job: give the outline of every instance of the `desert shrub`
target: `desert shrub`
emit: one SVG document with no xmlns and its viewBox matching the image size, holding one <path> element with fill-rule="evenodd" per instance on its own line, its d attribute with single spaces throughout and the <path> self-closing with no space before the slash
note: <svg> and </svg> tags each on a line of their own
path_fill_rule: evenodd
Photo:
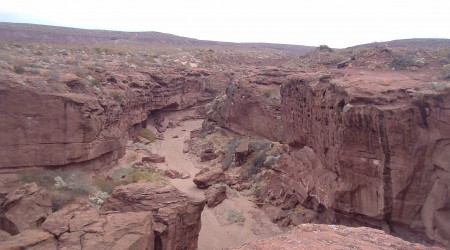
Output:
<svg viewBox="0 0 450 250">
<path fill-rule="evenodd" d="M 91 192 L 92 190 L 91 180 L 85 175 L 80 173 L 81 172 L 74 172 L 69 178 L 69 179 L 65 181 L 68 183 L 68 189 L 69 189 L 78 194 L 87 194 Z"/>
<path fill-rule="evenodd" d="M 130 173 L 131 182 L 134 183 L 141 181 L 149 182 L 154 183 L 167 184 L 168 182 L 167 178 L 160 173 L 153 169 L 135 169 Z"/>
<path fill-rule="evenodd" d="M 263 90 L 263 96 L 266 98 L 270 98 L 272 95 L 272 90 L 268 89 L 264 89 L 266 90 Z"/>
<path fill-rule="evenodd" d="M 395 54 L 393 58 L 389 65 L 391 68 L 398 69 L 405 69 L 409 67 L 411 67 L 415 65 L 415 59 L 413 54 L 409 53 L 405 54 Z"/>
<path fill-rule="evenodd" d="M 89 200 L 91 204 L 92 207 L 96 208 L 100 208 L 101 205 L 106 201 L 109 196 L 110 195 L 106 192 L 101 191 L 97 191 L 95 194 L 91 195 L 89 195 Z"/>
<path fill-rule="evenodd" d="M 265 167 L 269 167 L 273 165 L 277 162 L 278 158 L 279 157 L 277 157 L 270 155 L 268 156 L 267 156 L 263 163 L 264 168 Z"/>
<path fill-rule="evenodd" d="M 226 149 L 224 158 L 222 164 L 224 167 L 228 169 L 232 164 L 234 160 L 235 149 L 239 143 L 239 139 L 238 138 L 234 138 L 230 140 L 226 146 Z"/>
<path fill-rule="evenodd" d="M 320 51 L 333 52 L 333 51 L 329 46 L 325 45 L 320 45 L 318 49 Z"/>
<path fill-rule="evenodd" d="M 87 71 L 82 67 L 77 65 L 72 68 L 72 70 L 75 74 L 77 76 L 81 78 L 86 77 L 87 73 Z"/>
<path fill-rule="evenodd" d="M 47 72 L 47 74 L 46 74 L 49 79 L 53 81 L 59 81 L 60 79 L 60 75 L 59 71 L 55 70 L 50 70 L 52 71 Z"/>
<path fill-rule="evenodd" d="M 426 87 L 431 90 L 439 91 L 443 90 L 447 88 L 447 84 L 443 83 L 433 82 L 429 84 Z"/>
<path fill-rule="evenodd" d="M 67 85 L 63 84 L 65 83 L 55 82 L 57 83 L 54 83 L 50 85 L 51 89 L 59 93 L 62 93 L 67 91 Z"/>
<path fill-rule="evenodd" d="M 18 74 L 23 74 L 25 72 L 25 68 L 21 65 L 14 65 L 13 67 L 13 71 Z"/>
<path fill-rule="evenodd" d="M 69 190 L 57 190 L 59 191 L 55 191 L 51 192 L 50 198 L 51 198 L 52 211 L 55 212 L 59 210 L 64 206 L 72 201 L 76 196 L 77 195 Z"/>
<path fill-rule="evenodd" d="M 139 154 L 137 152 L 133 151 L 132 151 L 128 153 L 126 157 L 126 161 L 129 163 L 130 162 L 132 162 L 138 159 Z"/>
<path fill-rule="evenodd" d="M 133 170 L 132 168 L 128 167 L 124 167 L 114 170 L 111 176 L 112 176 L 113 180 L 118 180 L 125 179 Z"/>
<path fill-rule="evenodd" d="M 37 69 L 32 69 L 28 71 L 30 72 L 29 73 L 33 75 L 40 75 L 40 71 Z"/>
<path fill-rule="evenodd" d="M 167 178 L 162 174 L 155 169 L 152 168 L 138 169 L 127 167 L 123 167 L 125 168 L 120 168 L 115 170 L 112 175 L 113 180 L 117 180 L 121 182 L 117 184 L 119 185 L 131 183 L 135 183 L 141 181 L 149 182 L 154 183 L 167 184 L 168 182 Z"/>
<path fill-rule="evenodd" d="M 97 187 L 100 191 L 110 194 L 114 191 L 115 188 L 121 184 L 119 181 L 111 179 L 97 178 L 93 180 L 93 185 Z"/>
<path fill-rule="evenodd" d="M 227 213 L 227 221 L 231 222 L 232 223 L 237 223 L 241 224 L 245 221 L 245 217 L 243 216 L 242 212 L 232 209 L 228 209 L 226 213 Z"/>
<path fill-rule="evenodd" d="M 442 70 L 441 73 L 441 79 L 446 80 L 450 80 L 450 64 L 446 64 L 448 65 L 444 65 Z"/>
<path fill-rule="evenodd" d="M 263 164 L 266 159 L 265 151 L 260 151 L 262 152 L 257 153 L 255 157 L 251 159 L 248 165 L 248 168 L 247 173 L 249 176 L 252 175 L 256 174 L 260 170 L 263 165 Z"/>
<path fill-rule="evenodd" d="M 151 142 L 154 142 L 156 139 L 156 135 L 151 131 L 145 128 L 143 128 L 138 131 L 138 136 L 145 138 Z"/>
<path fill-rule="evenodd" d="M 140 150 L 144 152 L 151 153 L 149 146 L 142 143 L 135 143 L 135 147 L 136 146 L 138 150 Z"/>
<path fill-rule="evenodd" d="M 30 169 L 28 170 L 24 170 L 19 173 L 19 177 L 22 182 L 27 183 L 35 183 L 39 186 L 49 188 L 53 187 L 55 183 L 55 178 L 59 175 L 54 171 L 42 169 Z"/>
<path fill-rule="evenodd" d="M 116 101 L 120 103 L 124 100 L 123 99 L 122 95 L 118 92 L 112 92 L 111 95 L 115 101 Z"/>
<path fill-rule="evenodd" d="M 68 186 L 67 182 L 65 182 L 61 176 L 56 176 L 54 179 L 55 182 L 54 187 L 57 189 L 63 189 L 68 188 Z"/>
<path fill-rule="evenodd" d="M 263 139 L 256 138 L 252 138 L 249 143 L 249 150 L 252 152 L 258 152 L 263 150 L 267 150 L 271 146 L 271 142 L 269 140 L 262 138 Z"/>
<path fill-rule="evenodd" d="M 90 84 L 94 87 L 101 88 L 102 86 L 101 82 L 97 79 L 89 75 L 88 77 L 87 75 L 87 79 Z"/>
</svg>

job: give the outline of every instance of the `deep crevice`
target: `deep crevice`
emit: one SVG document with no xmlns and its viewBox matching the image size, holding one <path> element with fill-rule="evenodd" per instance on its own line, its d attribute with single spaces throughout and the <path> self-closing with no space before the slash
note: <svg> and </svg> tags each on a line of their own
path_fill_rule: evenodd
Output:
<svg viewBox="0 0 450 250">
<path fill-rule="evenodd" d="M 383 183 L 384 199 L 384 214 L 383 219 L 392 231 L 391 221 L 393 205 L 392 180 L 390 162 L 390 158 L 391 154 L 390 150 L 389 141 L 386 129 L 385 119 L 384 112 L 380 110 L 379 117 L 379 129 L 381 146 L 384 154 L 384 164 L 382 176 Z"/>
</svg>

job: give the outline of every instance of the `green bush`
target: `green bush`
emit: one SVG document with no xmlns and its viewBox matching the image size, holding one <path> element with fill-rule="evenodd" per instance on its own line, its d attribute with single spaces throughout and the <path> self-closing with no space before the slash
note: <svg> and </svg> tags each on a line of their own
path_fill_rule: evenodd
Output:
<svg viewBox="0 0 450 250">
<path fill-rule="evenodd" d="M 124 180 L 133 170 L 133 168 L 127 167 L 121 167 L 123 168 L 116 169 L 112 174 L 112 179 L 115 180 Z"/>
<path fill-rule="evenodd" d="M 235 210 L 232 209 L 228 209 L 227 212 L 227 220 L 232 223 L 237 223 L 241 224 L 245 221 L 245 217 L 243 216 L 242 212 Z"/>
<path fill-rule="evenodd" d="M 114 190 L 115 188 L 121 184 L 119 181 L 111 179 L 97 178 L 93 180 L 93 185 L 97 187 L 100 190 L 109 194 L 111 194 Z"/>
<path fill-rule="evenodd" d="M 411 67 L 415 65 L 414 56 L 411 54 L 396 54 L 390 63 L 390 67 L 396 69 L 405 69 L 409 67 Z"/>
<path fill-rule="evenodd" d="M 106 201 L 109 196 L 109 194 L 105 192 L 101 191 L 97 191 L 95 194 L 91 195 L 89 195 L 89 200 L 91 204 L 92 207 L 97 208 L 97 209 L 101 207 L 102 204 Z"/>
<path fill-rule="evenodd" d="M 236 147 L 238 146 L 240 141 L 239 140 L 238 138 L 232 138 L 228 143 L 226 147 L 226 150 L 224 158 L 222 163 L 223 167 L 224 167 L 227 169 L 231 166 L 234 160 L 234 156 Z"/>
<path fill-rule="evenodd" d="M 143 128 L 138 131 L 138 136 L 145 138 L 151 142 L 154 142 L 156 139 L 156 135 L 152 132 L 149 130 L 145 128 Z"/>
<path fill-rule="evenodd" d="M 158 172 L 153 169 L 133 169 L 135 170 L 130 173 L 131 182 L 134 183 L 141 181 L 149 182 L 154 183 L 167 184 L 168 182 L 167 178 Z"/>
<path fill-rule="evenodd" d="M 52 211 L 55 212 L 59 210 L 67 204 L 74 200 L 75 197 L 77 197 L 77 194 L 76 194 L 70 190 L 59 190 L 57 191 L 52 191 L 50 196 L 51 198 L 52 207 Z"/>
<path fill-rule="evenodd" d="M 90 184 L 85 176 L 81 177 L 81 173 L 75 171 L 63 170 L 30 169 L 32 170 L 23 170 L 19 175 L 22 182 L 29 183 L 35 182 L 38 186 L 44 187 L 51 190 L 50 194 L 52 205 L 52 210 L 53 212 L 57 211 L 70 202 L 76 197 L 88 193 L 90 189 Z"/>
<path fill-rule="evenodd" d="M 266 98 L 270 98 L 272 95 L 272 90 L 268 89 L 264 89 L 266 90 L 263 90 L 263 96 Z"/>
<path fill-rule="evenodd" d="M 450 80 L 450 64 L 446 64 L 448 65 L 444 65 L 442 70 L 441 73 L 441 79 L 446 80 Z"/>
<path fill-rule="evenodd" d="M 123 99 L 122 95 L 118 92 L 112 92 L 111 95 L 115 101 L 116 101 L 120 103 L 124 100 Z"/>
<path fill-rule="evenodd" d="M 155 169 L 152 168 L 138 169 L 127 167 L 123 167 L 125 168 L 120 168 L 115 170 L 112 175 L 113 180 L 120 181 L 116 185 L 122 185 L 142 181 L 154 183 L 167 184 L 169 180 L 162 174 Z"/>
<path fill-rule="evenodd" d="M 25 72 L 25 68 L 23 66 L 19 65 L 14 65 L 13 67 L 13 71 L 18 74 L 23 74 Z"/>
<path fill-rule="evenodd" d="M 29 73 L 33 75 L 40 75 L 40 71 L 37 69 L 32 69 L 28 71 L 30 72 Z"/>
</svg>

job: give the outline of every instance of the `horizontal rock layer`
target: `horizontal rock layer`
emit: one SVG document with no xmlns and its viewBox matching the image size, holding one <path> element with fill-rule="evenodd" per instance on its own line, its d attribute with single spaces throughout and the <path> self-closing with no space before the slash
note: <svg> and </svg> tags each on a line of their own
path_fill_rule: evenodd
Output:
<svg viewBox="0 0 450 250">
<path fill-rule="evenodd" d="M 172 186 L 162 186 L 157 184 L 141 183 L 137 183 L 119 187 L 115 190 L 111 196 L 101 207 L 101 211 L 107 212 L 111 211 L 126 212 L 140 212 L 147 211 L 153 214 L 154 218 L 154 223 L 153 228 L 155 232 L 155 249 L 180 249 L 193 250 L 197 248 L 198 237 L 201 227 L 201 213 L 205 205 L 205 200 L 194 200 Z"/>
<path fill-rule="evenodd" d="M 425 95 L 416 93 L 408 94 L 404 89 L 392 90 L 383 93 L 385 98 L 368 98 L 336 84 L 300 77 L 281 87 L 282 104 L 282 119 L 284 140 L 294 148 L 291 154 L 297 174 L 291 176 L 297 184 L 296 192 L 301 201 L 313 196 L 322 205 L 339 213 L 355 218 L 360 216 L 395 227 L 406 227 L 413 231 L 425 231 L 430 238 L 449 246 L 450 228 L 442 222 L 449 218 L 450 198 L 449 193 L 450 167 L 449 162 L 450 148 L 450 91 Z"/>
<path fill-rule="evenodd" d="M 243 85 L 231 85 L 223 95 L 217 97 L 208 107 L 208 118 L 215 121 L 220 125 L 245 134 L 257 135 L 290 144 L 290 151 L 282 156 L 279 161 L 265 177 L 267 188 L 265 201 L 284 200 L 294 204 L 299 203 L 320 212 L 325 210 L 333 212 L 324 215 L 329 223 L 348 218 L 359 221 L 363 224 L 400 232 L 405 228 L 413 232 L 425 233 L 431 239 L 449 246 L 450 230 L 448 223 L 450 203 L 449 189 L 450 167 L 450 92 L 448 88 L 442 90 L 424 89 L 424 83 L 415 78 L 395 73 L 371 73 L 366 76 L 351 72 L 347 75 L 300 74 L 288 76 L 280 90 L 281 102 L 277 110 L 276 103 L 262 98 L 261 88 L 251 84 Z"/>
<path fill-rule="evenodd" d="M 72 93 L 43 93 L 38 90 L 29 88 L 6 79 L 0 79 L 0 148 L 0 170 L 10 169 L 33 166 L 48 167 L 61 166 L 89 166 L 96 169 L 122 157 L 125 151 L 125 145 L 129 132 L 133 130 L 133 126 L 139 126 L 146 121 L 152 111 L 160 109 L 181 109 L 192 105 L 199 101 L 210 99 L 214 97 L 214 89 L 218 89 L 229 80 L 224 74 L 212 74 L 203 70 L 181 70 L 169 68 L 163 72 L 159 71 L 137 72 L 125 76 L 115 72 L 111 73 L 106 72 L 99 76 L 104 80 L 103 92 L 95 93 L 78 80 L 71 80 L 66 83 Z M 210 80 L 214 77 L 215 81 Z"/>
</svg>

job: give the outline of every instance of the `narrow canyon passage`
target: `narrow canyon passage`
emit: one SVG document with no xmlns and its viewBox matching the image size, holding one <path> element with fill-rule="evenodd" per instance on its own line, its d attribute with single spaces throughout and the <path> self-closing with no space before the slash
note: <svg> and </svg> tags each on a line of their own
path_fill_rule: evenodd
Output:
<svg viewBox="0 0 450 250">
<path fill-rule="evenodd" d="M 267 218 L 264 213 L 257 208 L 253 202 L 249 201 L 246 196 L 231 190 L 228 194 L 228 198 L 219 205 L 213 208 L 205 207 L 202 213 L 202 227 L 200 232 L 198 248 L 200 250 L 218 249 L 235 246 L 238 246 L 256 239 L 281 233 L 281 230 Z M 195 159 L 187 153 L 183 153 L 184 141 L 190 138 L 190 131 L 201 127 L 203 120 L 190 120 L 182 122 L 179 126 L 173 128 L 168 128 L 164 133 L 164 140 L 158 140 L 152 146 L 153 153 L 165 156 L 167 162 L 156 164 L 159 169 L 173 169 L 183 173 L 189 173 L 191 177 L 188 179 L 175 179 L 171 180 L 172 184 L 180 190 L 193 197 L 200 198 L 204 198 L 204 191 L 197 188 L 193 182 L 193 178 L 199 170 L 197 159 Z M 227 221 L 227 213 L 230 211 L 240 211 L 246 220 L 240 224 Z"/>
</svg>

